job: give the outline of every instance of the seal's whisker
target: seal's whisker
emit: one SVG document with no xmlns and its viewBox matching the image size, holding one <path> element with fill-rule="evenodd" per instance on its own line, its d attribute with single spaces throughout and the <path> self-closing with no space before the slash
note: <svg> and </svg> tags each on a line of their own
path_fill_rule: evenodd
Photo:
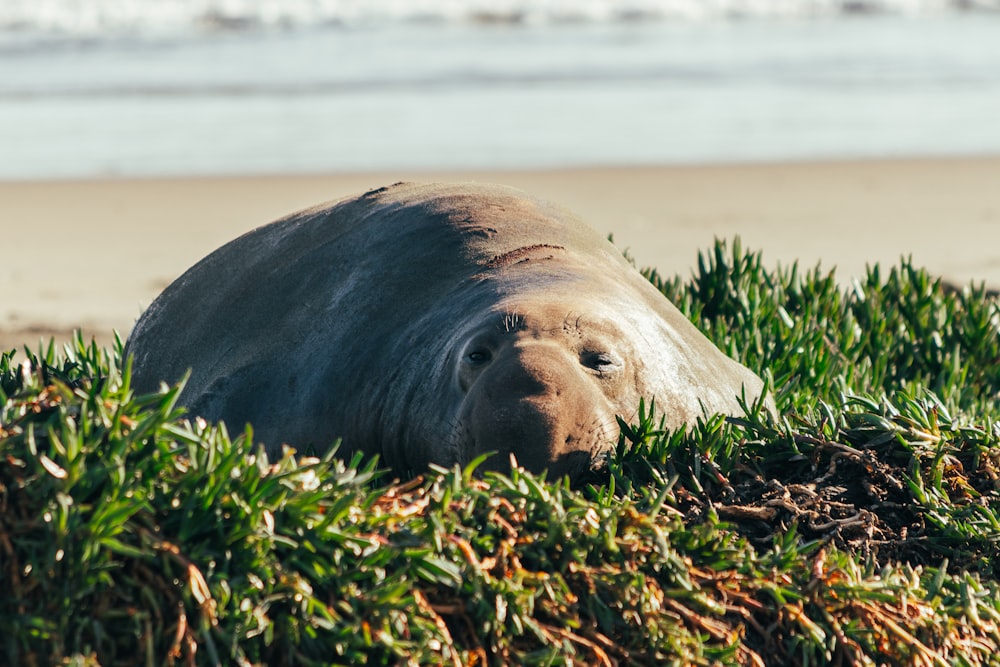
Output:
<svg viewBox="0 0 1000 667">
<path fill-rule="evenodd" d="M 501 329 L 504 333 L 513 333 L 522 329 L 524 325 L 524 318 L 522 314 L 514 311 L 509 311 L 504 314 Z"/>
<path fill-rule="evenodd" d="M 453 454 L 453 461 L 463 465 L 473 457 L 474 452 L 467 451 L 472 440 L 470 427 L 468 423 L 460 418 L 456 417 L 447 422 L 444 430 L 446 434 L 444 438 L 445 444 L 449 452 Z"/>
<path fill-rule="evenodd" d="M 620 430 L 615 415 L 600 415 L 595 419 L 592 427 L 597 448 L 606 448 L 615 444 Z"/>
</svg>

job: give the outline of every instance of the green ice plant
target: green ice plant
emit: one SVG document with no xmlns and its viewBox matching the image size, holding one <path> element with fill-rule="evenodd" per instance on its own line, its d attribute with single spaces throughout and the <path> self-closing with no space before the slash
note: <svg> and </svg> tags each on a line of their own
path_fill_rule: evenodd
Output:
<svg viewBox="0 0 1000 667">
<path fill-rule="evenodd" d="M 1000 653 L 998 396 L 1000 381 L 997 298 L 982 286 L 952 287 L 904 260 L 887 272 L 875 265 L 864 278 L 841 287 L 833 271 L 765 268 L 762 253 L 744 251 L 738 239 L 713 245 L 687 277 L 646 276 L 718 345 L 766 377 L 778 410 L 748 403 L 741 418 L 707 416 L 694 426 L 668 432 L 644 402 L 634 423 L 624 422 L 601 475 L 575 483 L 514 470 L 508 476 L 468 467 L 432 469 L 416 480 L 397 481 L 373 459 L 265 454 L 248 428 L 237 434 L 187 415 L 177 404 L 180 385 L 141 396 L 132 391 L 120 339 L 108 351 L 82 341 L 0 353 L 0 664 L 290 664 L 858 664 L 997 664 Z"/>
</svg>

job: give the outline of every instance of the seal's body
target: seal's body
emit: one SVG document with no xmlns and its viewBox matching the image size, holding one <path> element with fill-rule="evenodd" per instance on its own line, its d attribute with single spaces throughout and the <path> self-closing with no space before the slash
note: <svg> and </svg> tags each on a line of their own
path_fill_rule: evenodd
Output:
<svg viewBox="0 0 1000 667">
<path fill-rule="evenodd" d="M 692 422 L 705 412 L 742 413 L 736 398 L 744 391 L 748 400 L 758 398 L 763 383 L 752 372 L 724 355 L 622 257 L 615 247 L 564 210 L 500 186 L 398 184 L 333 204 L 306 210 L 250 232 L 209 255 L 168 287 L 137 322 L 125 350 L 134 356 L 133 388 L 147 392 L 192 372 L 180 399 L 193 413 L 240 428 L 248 421 L 271 451 L 287 442 L 301 451 L 323 451 L 343 437 L 342 453 L 358 450 L 378 455 L 400 475 L 421 471 L 429 463 L 468 462 L 483 452 L 497 452 L 487 465 L 504 469 L 512 453 L 524 467 L 559 474 L 588 468 L 617 438 L 616 414 L 633 419 L 641 398 L 652 399 L 670 427 Z"/>
</svg>

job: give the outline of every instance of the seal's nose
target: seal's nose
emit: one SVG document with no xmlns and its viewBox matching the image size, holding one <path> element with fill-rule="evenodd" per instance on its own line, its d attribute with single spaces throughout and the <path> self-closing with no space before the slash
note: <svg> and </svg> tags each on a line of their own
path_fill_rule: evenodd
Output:
<svg viewBox="0 0 1000 667">
<path fill-rule="evenodd" d="M 574 466 L 587 467 L 592 456 L 611 441 L 603 425 L 615 422 L 607 400 L 569 352 L 560 346 L 536 342 L 528 344 L 512 346 L 496 357 L 471 388 L 467 397 L 467 427 L 472 439 L 470 446 L 475 456 L 488 451 L 497 453 L 486 463 L 489 468 L 504 469 L 509 468 L 509 455 L 513 454 L 520 465 L 534 472 L 548 469 L 553 475 L 568 472 L 566 462 L 571 460 Z"/>
<path fill-rule="evenodd" d="M 568 374 L 569 359 L 563 359 L 564 355 L 556 346 L 537 344 L 526 346 L 515 346 L 505 355 L 497 359 L 484 388 L 492 397 L 500 400 L 513 397 L 535 397 L 561 393 L 561 386 L 572 380 Z"/>
<path fill-rule="evenodd" d="M 576 360 L 559 344 L 547 342 L 514 343 L 498 353 L 478 382 L 485 397 L 500 404 L 513 401 L 517 402 L 525 399 L 535 403 L 546 403 L 559 398 L 582 379 L 583 375 Z"/>
</svg>

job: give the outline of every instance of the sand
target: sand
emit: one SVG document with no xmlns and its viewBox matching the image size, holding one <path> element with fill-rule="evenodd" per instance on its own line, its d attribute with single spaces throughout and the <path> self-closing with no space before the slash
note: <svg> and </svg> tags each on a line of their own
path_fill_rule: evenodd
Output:
<svg viewBox="0 0 1000 667">
<path fill-rule="evenodd" d="M 699 251 L 709 247 L 715 238 L 741 237 L 745 248 L 763 251 L 764 264 L 835 267 L 843 285 L 864 274 L 867 263 L 894 265 L 903 255 L 954 283 L 982 282 L 1000 288 L 1000 159 L 980 158 L 719 166 L 565 169 L 546 171 L 376 174 L 0 183 L 0 348 L 31 344 L 53 336 L 62 342 L 75 327 L 106 345 L 115 329 L 125 336 L 141 312 L 166 285 L 203 256 L 230 239 L 295 210 L 400 180 L 471 180 L 506 183 L 563 204 L 628 250 L 642 266 L 655 266 L 664 274 L 690 275 Z"/>
</svg>

